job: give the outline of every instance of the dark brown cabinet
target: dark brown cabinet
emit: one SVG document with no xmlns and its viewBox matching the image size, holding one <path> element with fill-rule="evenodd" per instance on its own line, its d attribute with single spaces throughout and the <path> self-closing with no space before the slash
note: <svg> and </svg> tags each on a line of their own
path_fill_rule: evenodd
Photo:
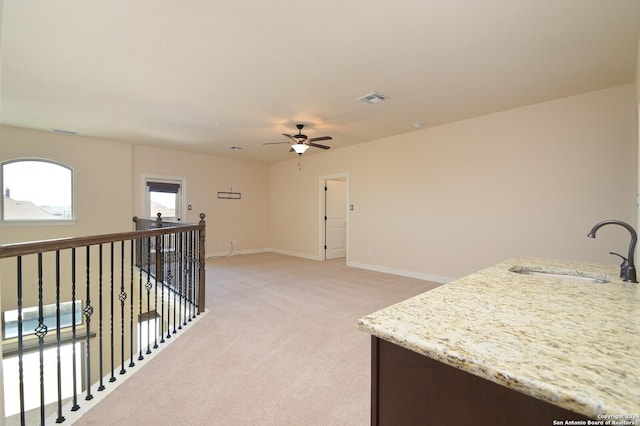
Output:
<svg viewBox="0 0 640 426">
<path fill-rule="evenodd" d="M 489 425 L 493 426 L 506 425 L 530 426 L 553 425 L 554 421 L 575 420 L 586 420 L 586 417 L 510 389 L 421 355 L 376 337 L 372 336 L 372 389 L 371 424 L 384 426 L 451 425 Z"/>
</svg>

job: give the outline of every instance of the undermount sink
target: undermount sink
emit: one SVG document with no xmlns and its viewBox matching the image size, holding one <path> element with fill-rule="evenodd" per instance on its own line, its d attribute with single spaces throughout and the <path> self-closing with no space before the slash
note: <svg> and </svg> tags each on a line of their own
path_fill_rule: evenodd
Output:
<svg viewBox="0 0 640 426">
<path fill-rule="evenodd" d="M 587 272 L 557 269 L 545 269 L 538 267 L 531 267 L 517 266 L 510 269 L 508 271 L 520 274 L 535 276 L 543 278 L 554 279 L 574 282 L 589 283 L 601 283 L 599 284 L 610 282 L 610 278 L 604 275 Z"/>
</svg>

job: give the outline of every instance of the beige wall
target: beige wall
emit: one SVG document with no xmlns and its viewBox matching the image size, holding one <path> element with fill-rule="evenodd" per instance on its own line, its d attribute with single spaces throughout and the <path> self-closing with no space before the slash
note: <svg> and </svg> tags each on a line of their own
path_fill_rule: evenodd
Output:
<svg viewBox="0 0 640 426">
<path fill-rule="evenodd" d="M 243 252 L 268 249 L 269 209 L 269 167 L 266 163 L 233 159 L 195 153 L 136 145 L 133 150 L 134 156 L 133 189 L 135 214 L 141 217 L 145 216 L 144 205 L 144 176 L 162 176 L 187 179 L 186 203 L 192 205 L 192 210 L 187 212 L 186 221 L 194 223 L 198 221 L 201 212 L 206 214 L 207 232 L 207 255 L 223 254 L 229 252 L 231 240 L 238 241 L 235 249 Z M 232 190 L 241 193 L 241 200 L 225 200 L 217 198 L 217 192 Z"/>
<path fill-rule="evenodd" d="M 637 136 L 634 85 L 628 85 L 538 104 L 305 157 L 300 172 L 295 159 L 271 165 L 271 243 L 275 250 L 315 258 L 320 256 L 318 179 L 322 174 L 349 173 L 350 203 L 355 206 L 349 217 L 349 243 L 348 264 L 433 279 L 456 278 L 510 257 L 525 255 L 615 263 L 608 250 L 626 252 L 629 239 L 622 228 L 602 229 L 595 241 L 585 237 L 591 226 L 602 219 L 617 218 L 636 226 Z"/>
<path fill-rule="evenodd" d="M 63 164 L 73 169 L 74 179 L 74 198 L 76 221 L 70 225 L 59 224 L 50 226 L 34 225 L 21 225 L 0 223 L 0 243 L 37 240 L 62 237 L 91 235 L 131 230 L 132 224 L 131 188 L 132 152 L 131 144 L 80 136 L 71 136 L 47 132 L 0 126 L 0 161 L 21 158 L 43 158 Z"/>
<path fill-rule="evenodd" d="M 638 48 L 637 56 L 636 77 L 635 81 L 636 85 L 636 88 L 637 98 L 640 105 L 640 37 L 639 35 Z"/>
</svg>

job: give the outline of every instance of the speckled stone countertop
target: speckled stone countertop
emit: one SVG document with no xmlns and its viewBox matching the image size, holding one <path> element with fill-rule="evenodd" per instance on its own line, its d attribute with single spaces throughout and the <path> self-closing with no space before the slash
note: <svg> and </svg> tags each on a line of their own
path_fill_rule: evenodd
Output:
<svg viewBox="0 0 640 426">
<path fill-rule="evenodd" d="M 624 283 L 619 277 L 619 267 L 533 258 L 514 258 L 363 317 L 357 323 L 361 330 L 410 350 L 523 393 L 595 419 L 603 419 L 602 415 L 640 414 L 640 284 Z M 609 283 L 586 283 L 516 273 L 511 271 L 519 267 L 579 275 L 589 275 L 609 279 Z"/>
</svg>

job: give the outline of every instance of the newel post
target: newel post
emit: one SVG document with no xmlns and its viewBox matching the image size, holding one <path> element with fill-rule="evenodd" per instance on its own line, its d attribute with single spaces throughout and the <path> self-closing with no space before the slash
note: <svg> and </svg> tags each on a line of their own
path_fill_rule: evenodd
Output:
<svg viewBox="0 0 640 426">
<path fill-rule="evenodd" d="M 204 212 L 199 214 L 200 220 L 198 224 L 199 228 L 199 248 L 198 252 L 199 278 L 199 296 L 198 311 L 199 313 L 204 312 L 205 308 L 205 262 L 206 258 L 205 237 L 206 231 L 205 216 Z"/>
</svg>

